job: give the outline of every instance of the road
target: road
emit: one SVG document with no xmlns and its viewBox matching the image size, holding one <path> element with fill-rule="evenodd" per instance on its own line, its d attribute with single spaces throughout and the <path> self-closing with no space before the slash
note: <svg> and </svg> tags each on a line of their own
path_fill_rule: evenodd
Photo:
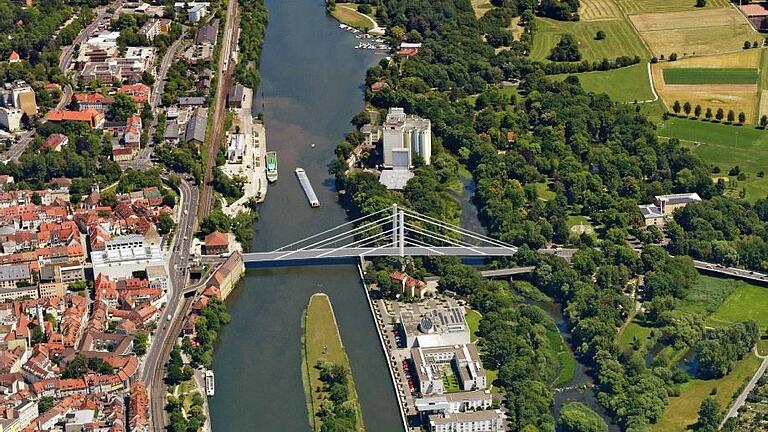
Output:
<svg viewBox="0 0 768 432">
<path fill-rule="evenodd" d="M 745 403 L 748 396 L 751 392 L 760 378 L 761 378 L 768 367 L 768 356 L 760 356 L 755 348 L 755 355 L 763 359 L 763 360 L 760 366 L 749 382 L 731 406 L 729 410 L 719 425 L 719 429 L 721 429 L 729 418 L 735 417 L 738 415 L 738 411 Z"/>
<path fill-rule="evenodd" d="M 164 313 L 166 317 L 170 314 L 171 320 L 161 318 L 144 361 L 141 373 L 141 377 L 147 384 L 151 400 L 151 417 L 156 430 L 164 430 L 164 411 L 165 387 L 163 382 L 165 360 L 169 354 L 181 329 L 183 318 L 188 312 L 194 299 L 190 297 L 181 301 L 188 275 L 187 264 L 189 260 L 192 235 L 195 222 L 195 210 L 198 204 L 198 189 L 182 179 L 179 187 L 180 195 L 178 222 L 174 239 L 171 245 L 170 257 L 167 270 L 171 281 L 168 294 L 168 302 Z"/>
<path fill-rule="evenodd" d="M 212 175 L 217 153 L 224 136 L 225 110 L 226 96 L 232 84 L 234 65 L 230 64 L 231 53 L 236 50 L 238 34 L 235 30 L 238 24 L 238 9 L 236 0 L 229 0 L 225 25 L 219 59 L 217 86 L 214 101 L 213 113 L 208 115 L 213 115 L 212 128 L 209 141 L 200 202 L 200 206 L 198 210 L 198 221 L 201 222 L 211 211 L 213 203 Z"/>
</svg>

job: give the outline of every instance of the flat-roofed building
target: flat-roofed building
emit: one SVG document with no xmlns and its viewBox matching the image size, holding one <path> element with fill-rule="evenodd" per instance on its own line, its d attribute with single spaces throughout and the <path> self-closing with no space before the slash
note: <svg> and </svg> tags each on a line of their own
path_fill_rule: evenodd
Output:
<svg viewBox="0 0 768 432">
<path fill-rule="evenodd" d="M 459 345 L 427 348 L 417 347 L 411 349 L 411 358 L 414 368 L 418 391 L 423 395 L 441 394 L 446 392 L 444 378 L 449 374 L 453 374 L 457 377 L 460 388 L 465 391 L 486 389 L 487 384 L 485 372 L 474 344 Z"/>
<path fill-rule="evenodd" d="M 145 271 L 148 267 L 163 264 L 163 257 L 161 248 L 159 244 L 153 244 L 140 234 L 132 234 L 116 237 L 104 243 L 104 248 L 99 250 L 91 250 L 91 260 L 93 264 L 93 274 L 109 274 L 112 279 L 125 279 L 133 276 L 133 272 L 140 271 Z"/>
<path fill-rule="evenodd" d="M 681 193 L 679 194 L 672 194 L 655 196 L 655 203 L 651 204 L 643 204 L 638 206 L 646 226 L 656 225 L 657 226 L 664 226 L 668 220 L 672 217 L 675 210 L 684 207 L 688 204 L 701 201 L 700 196 L 696 193 Z"/>
<path fill-rule="evenodd" d="M 21 283 L 31 284 L 32 278 L 29 265 L 25 264 L 8 264 L 0 266 L 0 289 L 7 289 L 16 288 L 20 282 Z"/>
<path fill-rule="evenodd" d="M 413 311 L 401 311 L 399 320 L 400 330 L 407 347 L 431 347 L 467 344 L 471 342 L 469 328 L 466 322 L 464 310 L 461 306 L 450 308 L 426 309 L 417 309 Z"/>
<path fill-rule="evenodd" d="M 493 395 L 490 390 L 474 390 L 474 391 L 450 393 L 441 395 L 416 398 L 414 402 L 415 407 L 420 415 L 439 414 L 445 414 L 490 409 L 493 405 Z"/>
<path fill-rule="evenodd" d="M 501 410 L 487 410 L 483 411 L 473 411 L 441 415 L 433 415 L 429 417 L 428 428 L 429 432 L 502 432 L 506 430 L 506 418 L 504 414 Z"/>
<path fill-rule="evenodd" d="M 416 156 L 421 157 L 428 166 L 431 162 L 431 121 L 414 115 L 407 115 L 403 108 L 390 108 L 382 128 L 383 132 L 383 166 L 405 169 L 412 167 Z"/>
</svg>

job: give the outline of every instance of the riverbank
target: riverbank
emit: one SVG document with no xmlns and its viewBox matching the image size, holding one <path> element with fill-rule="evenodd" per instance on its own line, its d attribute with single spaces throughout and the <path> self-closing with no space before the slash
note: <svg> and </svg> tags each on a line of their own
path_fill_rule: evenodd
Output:
<svg viewBox="0 0 768 432">
<path fill-rule="evenodd" d="M 312 295 L 302 318 L 302 377 L 307 403 L 309 422 L 315 431 L 320 431 L 323 422 L 331 421 L 342 414 L 342 405 L 346 408 L 350 403 L 354 408 L 355 431 L 365 430 L 354 381 L 352 377 L 350 363 L 343 345 L 334 313 L 329 297 L 321 292 Z M 348 392 L 345 398 L 333 389 L 337 385 L 345 386 Z M 340 375 L 329 373 L 336 365 L 344 369 Z M 340 408 L 335 414 L 318 415 L 322 411 L 335 412 L 334 408 Z M 344 402 L 335 407 L 334 402 Z M 333 375 L 333 381 L 329 380 L 328 375 Z"/>
</svg>

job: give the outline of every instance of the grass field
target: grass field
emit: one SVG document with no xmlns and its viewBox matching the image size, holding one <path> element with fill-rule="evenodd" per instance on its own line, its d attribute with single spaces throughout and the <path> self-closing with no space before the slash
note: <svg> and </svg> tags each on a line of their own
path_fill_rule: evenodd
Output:
<svg viewBox="0 0 768 432">
<path fill-rule="evenodd" d="M 303 356 L 302 374 L 307 400 L 308 412 L 312 413 L 310 422 L 316 431 L 320 430 L 320 422 L 314 414 L 320 402 L 326 395 L 316 390 L 323 385 L 319 378 L 319 370 L 313 366 L 321 359 L 345 366 L 350 372 L 349 377 L 350 402 L 354 404 L 358 420 L 358 431 L 364 431 L 362 416 L 357 400 L 357 395 L 348 359 L 338 332 L 338 329 L 329 298 L 324 294 L 314 294 L 310 299 L 303 318 L 304 336 L 302 340 Z"/>
<path fill-rule="evenodd" d="M 763 332 L 768 326 L 768 288 L 761 287 L 743 282 L 739 281 L 733 291 L 709 318 L 706 324 L 714 326 L 722 326 L 741 321 L 754 320 L 760 327 Z"/>
<path fill-rule="evenodd" d="M 630 15 L 630 19 L 655 56 L 662 56 L 667 57 L 672 53 L 677 53 L 679 58 L 691 55 L 702 55 L 715 54 L 738 51 L 742 49 L 745 40 L 754 41 L 759 41 L 763 39 L 758 33 L 754 31 L 741 14 L 733 8 L 727 7 L 663 13 L 646 13 L 638 15 Z"/>
<path fill-rule="evenodd" d="M 618 337 L 617 341 L 620 349 L 623 351 L 631 348 L 635 340 L 638 340 L 641 348 L 645 346 L 654 328 L 644 326 L 637 322 L 633 321 L 626 325 Z"/>
<path fill-rule="evenodd" d="M 548 183 L 544 182 L 533 183 L 535 188 L 539 199 L 546 201 L 552 200 L 556 198 L 556 193 L 548 188 Z"/>
<path fill-rule="evenodd" d="M 687 294 L 685 298 L 679 302 L 677 309 L 698 316 L 707 316 L 715 312 L 731 293 L 738 287 L 741 282 L 731 279 L 722 278 L 700 275 L 693 287 Z"/>
<path fill-rule="evenodd" d="M 592 21 L 564 22 L 546 18 L 536 18 L 537 29 L 530 56 L 533 60 L 546 60 L 552 49 L 559 41 L 562 35 L 566 33 L 572 33 L 577 39 L 582 58 L 592 61 L 598 61 L 604 58 L 613 59 L 619 56 L 639 56 L 645 59 L 651 57 L 633 27 L 623 19 Z M 597 30 L 603 30 L 606 34 L 606 40 L 594 40 Z"/>
<path fill-rule="evenodd" d="M 472 309 L 466 308 L 466 320 L 470 330 L 471 336 L 471 342 L 476 342 L 478 338 L 477 333 L 479 327 L 479 323 L 482 317 L 480 313 Z"/>
<path fill-rule="evenodd" d="M 698 84 L 756 84 L 758 78 L 757 69 L 747 68 L 735 68 L 731 69 L 717 68 L 668 68 L 663 70 L 664 82 L 668 85 L 685 84 L 683 85 Z"/>
<path fill-rule="evenodd" d="M 699 10 L 702 8 L 695 8 L 695 1 L 685 0 L 617 0 L 620 7 L 628 14 L 634 14 L 656 12 L 674 12 Z M 730 7 L 727 0 L 708 0 L 705 9 Z"/>
<path fill-rule="evenodd" d="M 576 365 L 576 361 L 573 355 L 564 342 L 560 333 L 557 329 L 547 331 L 547 336 L 550 346 L 557 357 L 559 369 L 558 370 L 558 374 L 553 384 L 556 387 L 566 384 L 572 380 L 575 374 Z"/>
<path fill-rule="evenodd" d="M 623 16 L 620 9 L 614 0 L 582 0 L 580 3 L 580 10 L 579 8 L 580 19 L 584 21 L 594 21 L 612 19 L 619 19 Z"/>
<path fill-rule="evenodd" d="M 654 99 L 651 90 L 647 70 L 647 63 L 643 62 L 642 63 L 623 68 L 606 71 L 599 71 L 575 74 L 571 74 L 579 78 L 580 83 L 585 90 L 596 93 L 606 93 L 612 100 L 620 102 L 630 102 L 648 100 Z M 552 79 L 564 79 L 570 74 L 552 75 Z"/>
<path fill-rule="evenodd" d="M 345 4 L 341 3 L 337 3 L 336 7 L 332 12 L 332 16 L 340 22 L 360 30 L 366 31 L 370 30 L 374 27 L 374 23 L 372 22 L 370 17 L 359 12 L 355 9 L 357 5 L 353 3 Z"/>
<path fill-rule="evenodd" d="M 734 370 L 724 378 L 713 380 L 706 380 L 694 379 L 681 385 L 681 393 L 679 397 L 671 397 L 662 417 L 657 424 L 653 426 L 653 430 L 661 432 L 678 432 L 687 430 L 696 422 L 700 405 L 703 400 L 710 395 L 712 389 L 717 387 L 717 394 L 713 396 L 724 410 L 729 406 L 734 393 L 755 373 L 761 361 L 755 356 L 751 354 L 735 364 Z"/>
<path fill-rule="evenodd" d="M 748 200 L 753 201 L 765 197 L 768 193 L 768 177 L 758 178 L 757 172 L 766 170 L 768 158 L 768 131 L 746 127 L 741 127 L 716 123 L 697 121 L 675 118 L 671 118 L 659 126 L 658 131 L 659 136 L 678 138 L 691 148 L 693 152 L 706 161 L 718 167 L 726 173 L 732 166 L 739 165 L 747 175 L 747 180 L 738 182 L 738 190 L 742 187 L 746 188 Z M 735 177 L 730 179 L 729 183 L 733 184 Z"/>
</svg>

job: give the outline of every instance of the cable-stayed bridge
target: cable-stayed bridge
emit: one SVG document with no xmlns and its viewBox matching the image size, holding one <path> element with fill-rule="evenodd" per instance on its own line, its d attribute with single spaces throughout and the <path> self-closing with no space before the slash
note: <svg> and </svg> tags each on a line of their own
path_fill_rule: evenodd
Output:
<svg viewBox="0 0 768 432">
<path fill-rule="evenodd" d="M 243 257 L 246 264 L 264 264 L 286 262 L 299 262 L 311 264 L 315 261 L 363 257 L 390 256 L 445 256 L 478 257 L 511 256 L 517 252 L 517 247 L 492 238 L 439 220 L 399 206 L 393 206 L 345 223 L 297 241 L 270 252 L 244 253 Z"/>
</svg>

